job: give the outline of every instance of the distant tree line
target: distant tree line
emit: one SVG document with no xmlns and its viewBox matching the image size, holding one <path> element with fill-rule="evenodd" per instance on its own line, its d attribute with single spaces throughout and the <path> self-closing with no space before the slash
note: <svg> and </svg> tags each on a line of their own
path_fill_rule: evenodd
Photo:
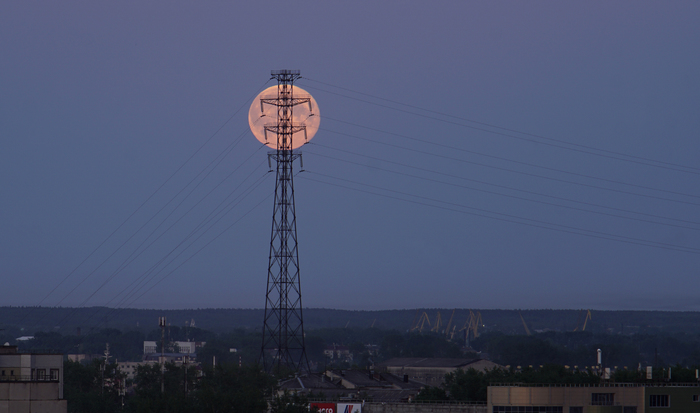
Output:
<svg viewBox="0 0 700 413">
<path fill-rule="evenodd" d="M 509 368 L 498 368 L 484 372 L 473 369 L 463 370 L 458 370 L 445 376 L 444 385 L 435 387 L 429 386 L 420 391 L 416 399 L 418 401 L 442 401 L 487 402 L 487 389 L 488 385 L 529 384 L 535 385 L 550 384 L 561 384 L 596 385 L 602 382 L 623 383 L 656 383 L 660 382 L 683 383 L 697 382 L 696 371 L 700 366 L 683 367 L 679 365 L 670 368 L 671 373 L 669 379 L 669 368 L 654 368 L 651 380 L 647 379 L 645 370 L 628 370 L 622 369 L 614 371 L 608 380 L 603 378 L 600 371 L 589 369 L 584 370 L 568 368 L 562 365 L 552 364 L 546 364 L 541 367 L 526 367 L 521 369 Z"/>
<path fill-rule="evenodd" d="M 520 366 L 537 366 L 549 363 L 582 367 L 595 365 L 597 361 L 597 349 L 602 349 L 603 366 L 636 369 L 639 365 L 646 366 L 661 367 L 678 364 L 686 366 L 700 364 L 700 335 L 679 333 L 673 334 L 639 334 L 631 336 L 615 334 L 580 332 L 546 332 L 527 336 L 515 336 L 498 333 L 487 333 L 472 342 L 472 346 L 479 351 L 488 354 L 491 360 L 503 365 Z"/>
<path fill-rule="evenodd" d="M 76 334 L 79 328 L 85 335 L 103 328 L 114 328 L 125 331 L 138 330 L 145 334 L 157 325 L 157 317 L 166 316 L 169 324 L 182 327 L 194 325 L 217 334 L 240 328 L 249 331 L 260 331 L 264 309 L 195 309 L 173 310 L 117 309 L 103 307 L 71 308 L 67 307 L 0 307 L 0 315 L 3 343 L 25 335 L 33 335 L 38 331 L 52 331 L 67 335 Z M 469 309 L 425 309 L 370 311 L 356 311 L 329 309 L 304 308 L 305 326 L 307 330 L 348 327 L 362 329 L 376 327 L 385 330 L 409 331 L 414 326 L 419 314 L 426 313 L 434 327 L 439 312 L 444 323 L 435 330 L 446 330 L 445 320 L 458 330 L 465 326 L 469 316 Z M 592 317 L 586 324 L 586 332 L 629 335 L 634 334 L 673 334 L 677 333 L 700 334 L 700 312 L 662 311 L 592 311 Z M 483 323 L 479 329 L 484 332 L 500 332 L 511 335 L 526 335 L 521 315 L 532 332 L 559 331 L 582 331 L 587 310 L 472 310 L 482 315 Z"/>
<path fill-rule="evenodd" d="M 639 366 L 663 367 L 678 364 L 684 366 L 700 364 L 700 335 L 679 333 L 671 334 L 638 334 L 631 336 L 616 334 L 581 332 L 547 332 L 530 335 L 508 335 L 496 332 L 486 333 L 471 341 L 467 348 L 463 339 L 448 340 L 444 334 L 407 332 L 374 328 L 324 328 L 306 331 L 305 343 L 308 357 L 319 369 L 332 368 L 366 367 L 394 357 L 486 358 L 505 366 L 538 366 L 552 363 L 582 368 L 596 364 L 597 348 L 602 350 L 603 366 L 635 369 Z M 18 342 L 21 351 L 56 351 L 65 354 L 88 354 L 101 355 L 109 342 L 112 360 L 127 361 L 141 361 L 143 354 L 143 340 L 156 341 L 160 349 L 161 331 L 156 329 L 147 332 L 105 329 L 82 335 L 63 335 L 56 332 L 38 332 L 33 340 Z M 240 329 L 218 334 L 198 328 L 168 327 L 165 336 L 166 344 L 171 341 L 206 341 L 206 345 L 197 351 L 198 360 L 208 366 L 214 358 L 224 363 L 249 365 L 257 362 L 260 352 L 261 335 L 259 331 Z M 324 356 L 324 349 L 333 344 L 347 346 L 353 354 L 352 361 L 332 360 Z"/>
</svg>

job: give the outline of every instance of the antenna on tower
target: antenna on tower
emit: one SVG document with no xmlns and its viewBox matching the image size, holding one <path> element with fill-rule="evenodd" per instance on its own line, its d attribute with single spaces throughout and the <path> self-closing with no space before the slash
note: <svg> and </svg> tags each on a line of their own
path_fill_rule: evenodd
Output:
<svg viewBox="0 0 700 413">
<path fill-rule="evenodd" d="M 104 361 L 101 367 L 101 378 L 102 384 L 101 389 L 101 393 L 104 393 L 104 389 L 105 385 L 104 375 L 106 368 L 107 364 L 109 364 L 110 353 L 109 348 L 109 343 L 106 343 L 106 346 L 104 352 Z"/>
<path fill-rule="evenodd" d="M 277 80 L 277 86 L 271 87 L 260 93 L 251 106 L 249 113 L 249 122 L 251 129 L 258 140 L 272 149 L 268 154 L 269 169 L 276 163 L 276 178 L 270 247 L 264 321 L 260 361 L 266 371 L 276 373 L 288 370 L 295 372 L 309 371 L 309 364 L 305 348 L 300 280 L 293 178 L 293 164 L 302 154 L 294 151 L 312 138 L 318 129 L 320 118 L 315 100 L 304 90 L 293 85 L 301 77 L 299 70 L 276 70 L 271 72 L 272 78 Z M 275 123 L 263 123 L 274 118 Z"/>
<path fill-rule="evenodd" d="M 165 393 L 164 378 L 165 367 L 164 344 L 164 332 L 166 325 L 166 317 L 159 317 L 159 326 L 161 329 L 161 354 L 159 362 L 161 369 L 161 393 Z"/>
</svg>

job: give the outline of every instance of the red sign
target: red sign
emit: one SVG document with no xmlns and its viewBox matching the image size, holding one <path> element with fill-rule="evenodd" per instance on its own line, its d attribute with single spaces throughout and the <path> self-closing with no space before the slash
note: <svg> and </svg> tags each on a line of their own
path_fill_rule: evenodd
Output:
<svg viewBox="0 0 700 413">
<path fill-rule="evenodd" d="M 310 408 L 314 408 L 314 407 L 318 408 L 319 413 L 336 413 L 336 404 L 334 403 L 310 403 Z"/>
</svg>

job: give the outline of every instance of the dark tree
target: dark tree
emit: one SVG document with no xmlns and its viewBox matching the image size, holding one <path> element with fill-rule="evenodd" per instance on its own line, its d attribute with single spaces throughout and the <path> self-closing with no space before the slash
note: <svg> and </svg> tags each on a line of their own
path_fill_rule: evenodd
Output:
<svg viewBox="0 0 700 413">
<path fill-rule="evenodd" d="M 68 412 L 75 413 L 108 413 L 120 411 L 121 406 L 120 389 L 125 379 L 119 372 L 115 364 L 109 364 L 105 366 L 97 360 L 85 365 L 75 362 L 68 361 L 64 362 L 64 397 L 67 401 Z"/>
</svg>

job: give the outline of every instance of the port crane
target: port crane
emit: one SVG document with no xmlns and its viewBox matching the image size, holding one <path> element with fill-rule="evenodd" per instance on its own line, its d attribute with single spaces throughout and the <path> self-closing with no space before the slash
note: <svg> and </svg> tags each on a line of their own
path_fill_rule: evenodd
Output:
<svg viewBox="0 0 700 413">
<path fill-rule="evenodd" d="M 442 321 L 440 312 L 438 310 L 437 315 L 434 324 L 434 325 L 431 329 L 432 333 L 433 332 L 439 333 L 441 331 L 439 330 L 442 324 Z"/>
<path fill-rule="evenodd" d="M 429 327 L 432 326 L 430 322 L 429 317 L 426 312 L 423 312 L 418 320 L 412 327 L 409 331 L 413 331 L 417 330 L 422 333 L 422 331 L 426 322 L 427 322 Z"/>
<path fill-rule="evenodd" d="M 531 334 L 531 333 L 521 313 L 519 312 L 520 317 L 526 333 L 529 337 Z"/>
<path fill-rule="evenodd" d="M 453 335 L 454 335 L 454 331 L 456 326 L 453 326 L 452 323 L 456 309 L 453 309 L 452 313 L 448 322 L 445 328 L 445 337 L 451 340 Z M 450 336 L 450 333 L 450 327 L 452 327 L 452 332 Z"/>
<path fill-rule="evenodd" d="M 587 321 L 591 320 L 591 311 L 589 310 L 588 309 L 585 317 L 583 321 L 583 325 L 582 326 L 581 331 L 585 331 L 586 325 L 587 325 Z M 581 323 L 579 322 L 573 331 L 578 331 Z"/>
<path fill-rule="evenodd" d="M 478 338 L 479 334 L 478 330 L 480 326 L 483 326 L 483 322 L 481 314 L 478 310 L 475 314 L 475 312 L 469 309 L 469 316 L 465 323 L 464 327 L 458 331 L 460 332 L 466 330 L 465 337 L 467 343 L 469 342 L 470 336 L 470 332 L 473 339 Z"/>
</svg>

